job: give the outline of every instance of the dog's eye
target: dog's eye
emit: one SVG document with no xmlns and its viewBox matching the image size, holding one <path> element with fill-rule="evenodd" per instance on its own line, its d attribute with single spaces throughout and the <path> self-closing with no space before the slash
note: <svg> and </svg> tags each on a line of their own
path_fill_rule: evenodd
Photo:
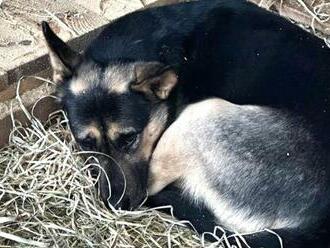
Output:
<svg viewBox="0 0 330 248">
<path fill-rule="evenodd" d="M 96 147 L 96 139 L 94 137 L 88 136 L 87 137 L 79 141 L 79 144 L 85 149 L 91 149 Z"/>
<path fill-rule="evenodd" d="M 116 143 L 117 147 L 121 149 L 127 149 L 131 148 L 136 144 L 139 137 L 139 133 L 135 132 L 131 132 L 126 134 L 121 134 Z"/>
</svg>

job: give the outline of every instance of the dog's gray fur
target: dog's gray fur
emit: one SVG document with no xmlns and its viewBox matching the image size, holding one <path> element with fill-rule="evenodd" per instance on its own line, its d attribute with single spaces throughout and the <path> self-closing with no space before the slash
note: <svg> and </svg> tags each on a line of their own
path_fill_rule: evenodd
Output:
<svg viewBox="0 0 330 248">
<path fill-rule="evenodd" d="M 191 198 L 206 203 L 216 216 L 221 224 L 232 230 L 243 232 L 253 232 L 268 228 L 277 229 L 304 226 L 305 222 L 310 224 L 318 221 L 313 214 L 324 210 L 325 206 L 319 200 L 328 197 L 328 190 L 325 186 L 328 176 L 328 171 L 323 160 L 327 157 L 320 153 L 319 144 L 315 140 L 302 119 L 287 112 L 266 107 L 254 106 L 239 106 L 220 99 L 210 99 L 187 107 L 173 124 L 166 131 L 158 143 L 153 155 L 150 166 L 149 193 L 154 194 L 173 181 L 178 181 L 183 189 Z"/>
</svg>

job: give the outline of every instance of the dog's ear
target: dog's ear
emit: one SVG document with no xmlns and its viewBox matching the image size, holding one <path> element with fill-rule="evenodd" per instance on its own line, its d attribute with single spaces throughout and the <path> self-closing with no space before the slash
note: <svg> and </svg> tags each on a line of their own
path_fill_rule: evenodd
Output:
<svg viewBox="0 0 330 248">
<path fill-rule="evenodd" d="M 136 80 L 131 86 L 133 90 L 144 93 L 148 98 L 155 99 L 164 100 L 168 98 L 173 89 L 176 85 L 178 81 L 178 78 L 174 70 L 167 66 L 161 63 L 157 62 L 146 62 L 144 63 L 139 63 L 135 66 Z"/>
<path fill-rule="evenodd" d="M 53 71 L 53 80 L 57 83 L 61 83 L 66 78 L 71 77 L 74 69 L 78 64 L 81 60 L 80 54 L 74 51 L 59 38 L 52 30 L 47 22 L 41 22 L 43 34 L 45 38 L 49 53 L 50 60 Z"/>
</svg>

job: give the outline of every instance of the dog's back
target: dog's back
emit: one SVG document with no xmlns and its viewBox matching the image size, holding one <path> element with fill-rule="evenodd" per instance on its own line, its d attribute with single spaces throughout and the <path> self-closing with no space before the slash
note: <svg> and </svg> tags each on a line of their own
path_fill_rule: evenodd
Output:
<svg viewBox="0 0 330 248">
<path fill-rule="evenodd" d="M 202 1 L 196 1 L 181 3 L 178 4 L 147 9 L 131 13 L 115 21 L 106 27 L 100 34 L 91 44 L 85 53 L 97 61 L 105 63 L 118 60 L 123 61 L 124 59 L 136 61 L 160 61 L 164 63 L 174 65 L 184 62 L 184 52 L 183 45 L 184 41 L 192 32 L 197 25 L 206 19 L 210 11 L 230 1 L 226 0 L 206 0 Z M 239 4 L 243 2 L 242 0 L 236 0 Z"/>
<path fill-rule="evenodd" d="M 265 107 L 236 105 L 220 99 L 210 99 L 187 107 L 173 124 L 166 131 L 156 147 L 150 169 L 151 175 L 155 175 L 152 191 L 158 191 L 162 184 L 172 176 L 176 180 L 190 198 L 205 203 L 218 219 L 219 223 L 232 231 L 239 231 L 245 233 L 263 230 L 267 228 L 278 230 L 288 229 L 297 230 L 311 230 L 319 228 L 327 214 L 329 205 L 329 154 L 322 148 L 309 129 L 303 118 L 284 111 Z"/>
</svg>

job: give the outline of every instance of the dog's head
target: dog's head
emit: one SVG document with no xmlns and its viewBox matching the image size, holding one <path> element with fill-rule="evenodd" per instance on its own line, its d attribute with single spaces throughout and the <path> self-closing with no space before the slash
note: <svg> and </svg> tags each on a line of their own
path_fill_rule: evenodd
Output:
<svg viewBox="0 0 330 248">
<path fill-rule="evenodd" d="M 43 31 L 46 41 L 53 70 L 53 78 L 57 85 L 57 95 L 67 113 L 71 129 L 76 140 L 82 149 L 101 152 L 111 156 L 114 160 L 102 159 L 102 167 L 106 173 L 102 173 L 99 181 L 101 196 L 106 203 L 111 191 L 110 204 L 123 208 L 128 209 L 137 207 L 146 196 L 148 169 L 148 161 L 157 142 L 166 127 L 170 114 L 170 102 L 169 98 L 178 80 L 175 72 L 170 68 L 158 62 L 132 61 L 111 61 L 107 64 L 102 64 L 92 60 L 85 55 L 77 53 L 71 49 L 60 39 L 56 36 L 47 23 L 42 23 Z M 109 178 L 111 187 L 107 183 Z"/>
</svg>

